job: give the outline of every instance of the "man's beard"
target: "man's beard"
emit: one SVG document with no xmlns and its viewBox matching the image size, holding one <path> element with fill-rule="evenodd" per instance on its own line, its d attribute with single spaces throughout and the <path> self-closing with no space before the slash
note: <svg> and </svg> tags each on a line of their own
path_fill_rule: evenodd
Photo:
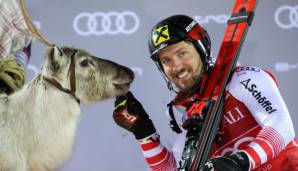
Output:
<svg viewBox="0 0 298 171">
<path fill-rule="evenodd" d="M 179 93 L 183 94 L 188 96 L 193 94 L 194 93 L 199 91 L 201 87 L 201 81 L 204 75 L 204 74 L 202 71 L 201 74 L 196 75 L 192 77 L 191 78 L 191 83 L 187 83 L 192 85 L 185 86 L 185 87 L 178 84 L 175 84 L 175 86 L 179 89 Z"/>
</svg>

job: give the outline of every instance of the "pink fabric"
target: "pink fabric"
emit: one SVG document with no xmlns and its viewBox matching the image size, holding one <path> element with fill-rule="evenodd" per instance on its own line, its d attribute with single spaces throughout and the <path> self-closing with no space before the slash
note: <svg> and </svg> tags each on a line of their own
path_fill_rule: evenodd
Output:
<svg viewBox="0 0 298 171">
<path fill-rule="evenodd" d="M 32 39 L 22 33 L 18 30 L 15 28 L 17 27 L 23 30 L 28 30 L 27 26 L 24 20 L 20 9 L 18 5 L 17 0 L 0 0 L 0 26 L 1 24 L 0 31 L 0 56 L 5 58 L 11 55 L 17 51 L 28 45 L 31 40 Z"/>
</svg>

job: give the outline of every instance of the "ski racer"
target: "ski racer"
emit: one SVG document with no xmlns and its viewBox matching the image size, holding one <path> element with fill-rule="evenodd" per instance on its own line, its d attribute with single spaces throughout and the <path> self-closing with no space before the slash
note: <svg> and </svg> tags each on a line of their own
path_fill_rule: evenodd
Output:
<svg viewBox="0 0 298 171">
<path fill-rule="evenodd" d="M 223 115 L 219 131 L 208 161 L 204 166 L 203 171 L 247 171 L 251 170 L 256 171 L 291 171 L 298 170 L 298 142 L 295 138 L 295 132 L 289 112 L 285 103 L 278 89 L 277 82 L 271 73 L 261 68 L 249 66 L 238 66 L 234 70 L 225 89 L 224 100 Z M 149 40 L 149 47 L 151 57 L 166 80 L 170 90 L 178 89 L 177 96 L 172 102 L 182 113 L 181 125 L 187 130 L 188 114 L 192 112 L 200 98 L 200 91 L 206 87 L 206 81 L 212 70 L 213 64 L 211 60 L 211 43 L 208 33 L 193 18 L 183 15 L 175 15 L 162 20 L 153 27 Z M 126 96 L 118 97 L 115 102 L 115 109 L 113 115 L 115 122 L 121 127 L 133 133 L 139 144 L 144 155 L 146 161 L 152 170 L 157 171 L 172 171 L 177 170 L 184 146 L 186 130 L 179 134 L 176 141 L 173 146 L 173 150 L 169 150 L 160 142 L 158 134 L 151 119 L 140 103 L 130 91 Z"/>
</svg>

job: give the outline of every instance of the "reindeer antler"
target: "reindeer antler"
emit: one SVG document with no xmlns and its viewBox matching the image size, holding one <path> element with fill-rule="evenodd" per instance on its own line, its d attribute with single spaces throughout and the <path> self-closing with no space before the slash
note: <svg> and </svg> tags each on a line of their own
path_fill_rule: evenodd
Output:
<svg viewBox="0 0 298 171">
<path fill-rule="evenodd" d="M 34 37 L 40 41 L 44 43 L 48 46 L 53 46 L 53 44 L 48 41 L 37 29 L 34 25 L 28 13 L 28 12 L 25 7 L 24 0 L 20 0 L 20 4 L 19 5 L 23 15 L 25 21 L 27 26 L 28 26 L 29 30 L 29 32 L 27 32 L 19 28 L 15 25 L 14 26 L 21 32 L 27 35 Z"/>
</svg>

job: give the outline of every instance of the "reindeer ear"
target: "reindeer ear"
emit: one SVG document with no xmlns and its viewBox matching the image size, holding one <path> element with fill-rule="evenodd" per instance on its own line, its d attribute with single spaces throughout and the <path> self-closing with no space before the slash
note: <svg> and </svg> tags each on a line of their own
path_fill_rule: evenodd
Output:
<svg viewBox="0 0 298 171">
<path fill-rule="evenodd" d="M 54 45 L 50 50 L 50 52 L 48 54 L 50 65 L 51 70 L 54 72 L 60 72 L 65 66 L 67 64 L 67 60 L 68 60 L 66 55 L 63 51 L 61 47 L 60 49 L 58 46 Z"/>
<path fill-rule="evenodd" d="M 62 50 L 62 49 L 55 45 L 53 47 L 53 53 L 54 57 L 58 57 L 58 58 L 63 56 L 64 54 Z"/>
</svg>

